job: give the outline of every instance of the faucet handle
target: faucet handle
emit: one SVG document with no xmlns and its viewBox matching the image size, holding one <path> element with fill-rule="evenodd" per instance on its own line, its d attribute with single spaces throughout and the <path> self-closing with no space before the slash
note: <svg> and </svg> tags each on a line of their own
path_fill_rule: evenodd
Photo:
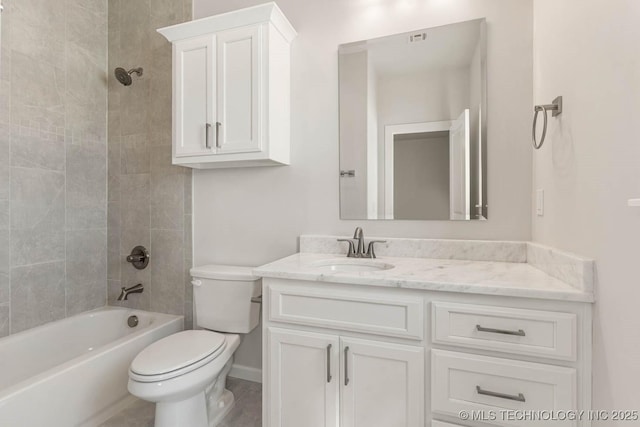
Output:
<svg viewBox="0 0 640 427">
<path fill-rule="evenodd" d="M 383 240 L 374 240 L 369 242 L 367 251 L 366 256 L 367 258 L 371 258 L 375 259 L 376 257 L 374 246 L 377 243 L 387 243 L 387 241 Z"/>
<path fill-rule="evenodd" d="M 354 242 L 350 239 L 337 239 L 338 242 L 346 242 L 349 244 L 347 257 L 354 257 L 355 255 L 355 247 Z"/>
</svg>

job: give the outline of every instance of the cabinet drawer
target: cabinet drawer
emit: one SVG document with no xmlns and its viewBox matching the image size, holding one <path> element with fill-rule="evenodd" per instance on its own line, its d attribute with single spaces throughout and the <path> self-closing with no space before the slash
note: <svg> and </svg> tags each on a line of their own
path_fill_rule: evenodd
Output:
<svg viewBox="0 0 640 427">
<path fill-rule="evenodd" d="M 499 307 L 434 302 L 432 313 L 433 343 L 458 346 L 557 359 L 575 361 L 577 356 L 577 333 L 576 329 L 577 319 L 575 314 Z"/>
<path fill-rule="evenodd" d="M 318 289 L 272 285 L 269 289 L 269 320 L 273 321 L 368 333 L 418 340 L 422 340 L 424 335 L 423 299 L 419 298 L 399 297 L 386 293 L 368 292 L 330 291 Z"/>
<path fill-rule="evenodd" d="M 431 395 L 433 412 L 457 417 L 461 411 L 484 411 L 485 416 L 495 415 L 491 422 L 499 425 L 516 426 L 536 425 L 534 421 L 509 419 L 500 415 L 506 410 L 527 411 L 543 411 L 573 410 L 577 409 L 576 369 L 533 363 L 437 350 L 432 350 L 432 386 Z M 575 426 L 575 421 L 563 421 L 547 420 L 544 426 Z"/>
</svg>

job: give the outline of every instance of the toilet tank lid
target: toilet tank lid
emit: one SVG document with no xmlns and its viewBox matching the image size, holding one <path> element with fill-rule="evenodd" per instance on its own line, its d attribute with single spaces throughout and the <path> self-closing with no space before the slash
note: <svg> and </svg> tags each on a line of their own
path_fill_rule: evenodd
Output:
<svg viewBox="0 0 640 427">
<path fill-rule="evenodd" d="M 195 278 L 200 278 L 220 280 L 243 281 L 253 281 L 258 280 L 261 278 L 254 275 L 252 272 L 255 267 L 221 265 L 220 265 L 211 264 L 192 268 L 190 271 L 191 276 Z"/>
</svg>

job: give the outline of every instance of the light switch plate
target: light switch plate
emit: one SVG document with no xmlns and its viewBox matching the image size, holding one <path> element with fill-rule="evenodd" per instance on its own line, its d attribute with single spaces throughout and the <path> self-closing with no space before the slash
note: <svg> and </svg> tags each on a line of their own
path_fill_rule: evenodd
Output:
<svg viewBox="0 0 640 427">
<path fill-rule="evenodd" d="M 544 216 L 544 190 L 539 188 L 536 192 L 536 212 L 538 216 Z"/>
</svg>

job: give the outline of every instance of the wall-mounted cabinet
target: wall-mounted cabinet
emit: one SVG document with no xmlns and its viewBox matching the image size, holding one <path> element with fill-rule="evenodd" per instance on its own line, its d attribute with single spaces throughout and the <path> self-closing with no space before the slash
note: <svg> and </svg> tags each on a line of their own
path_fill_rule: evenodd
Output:
<svg viewBox="0 0 640 427">
<path fill-rule="evenodd" d="M 196 168 L 218 168 L 281 165 L 290 164 L 290 46 L 297 33 L 274 2 L 197 20 L 157 30 L 173 44 L 173 164 Z"/>
</svg>

